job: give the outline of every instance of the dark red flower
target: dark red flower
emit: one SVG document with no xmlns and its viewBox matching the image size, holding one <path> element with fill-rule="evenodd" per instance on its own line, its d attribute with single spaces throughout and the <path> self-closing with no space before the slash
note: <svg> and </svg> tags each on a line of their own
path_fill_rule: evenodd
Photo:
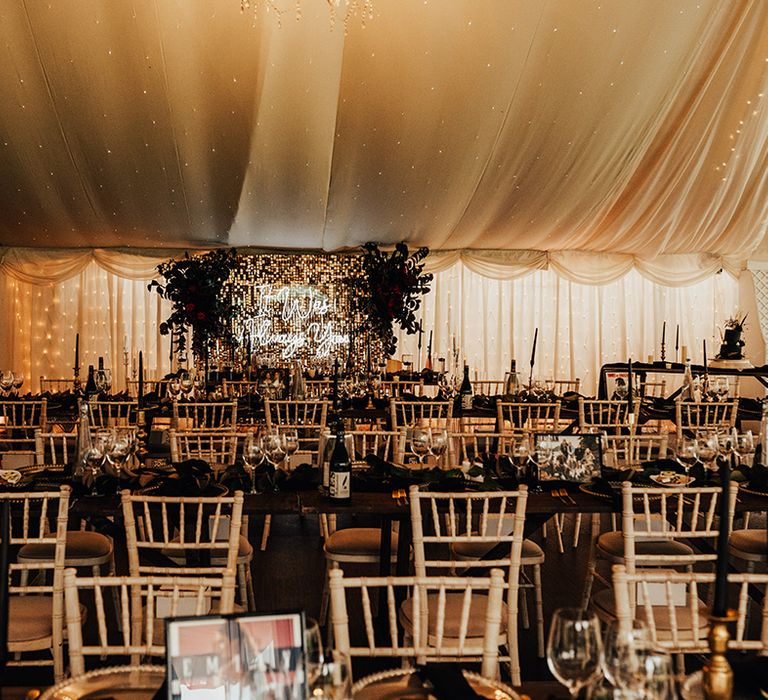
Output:
<svg viewBox="0 0 768 700">
<path fill-rule="evenodd" d="M 198 313 L 197 311 L 196 317 L 198 321 L 201 321 L 205 320 L 206 316 L 206 315 L 204 312 L 200 311 Z"/>
<path fill-rule="evenodd" d="M 185 305 L 185 310 L 189 312 L 194 311 L 195 307 L 195 304 L 190 302 Z"/>
</svg>

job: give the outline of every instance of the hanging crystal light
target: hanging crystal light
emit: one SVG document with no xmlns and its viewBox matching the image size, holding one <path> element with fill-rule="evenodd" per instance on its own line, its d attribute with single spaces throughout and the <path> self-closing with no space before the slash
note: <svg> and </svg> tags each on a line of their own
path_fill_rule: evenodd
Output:
<svg viewBox="0 0 768 700">
<path fill-rule="evenodd" d="M 330 27 L 333 29 L 339 16 L 343 14 L 344 31 L 346 35 L 349 21 L 354 17 L 359 17 L 362 27 L 366 27 L 366 21 L 373 18 L 373 0 L 325 0 L 328 7 Z M 273 14 L 277 19 L 278 27 L 282 26 L 283 17 L 290 14 L 291 10 L 287 3 L 280 0 L 240 0 L 242 13 L 252 9 L 255 18 L 262 12 Z M 302 0 L 295 0 L 294 12 L 297 22 L 302 18 Z"/>
</svg>

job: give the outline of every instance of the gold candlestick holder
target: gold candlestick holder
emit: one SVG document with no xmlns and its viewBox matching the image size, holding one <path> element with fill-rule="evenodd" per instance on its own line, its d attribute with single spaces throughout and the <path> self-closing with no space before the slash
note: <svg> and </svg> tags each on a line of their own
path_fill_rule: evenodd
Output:
<svg viewBox="0 0 768 700">
<path fill-rule="evenodd" d="M 710 660 L 703 670 L 702 687 L 704 697 L 708 700 L 732 700 L 733 694 L 733 671 L 726 657 L 730 633 L 727 625 L 736 619 L 735 611 L 729 610 L 725 617 L 710 616 L 710 631 L 708 637 L 710 652 Z"/>
</svg>

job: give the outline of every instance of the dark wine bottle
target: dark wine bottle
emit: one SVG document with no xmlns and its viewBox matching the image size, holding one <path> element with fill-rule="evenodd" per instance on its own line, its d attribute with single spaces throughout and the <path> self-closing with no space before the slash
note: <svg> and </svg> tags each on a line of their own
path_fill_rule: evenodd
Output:
<svg viewBox="0 0 768 700">
<path fill-rule="evenodd" d="M 461 410 L 464 411 L 468 411 L 472 409 L 473 405 L 472 399 L 473 395 L 473 391 L 469 376 L 469 367 L 466 363 L 464 366 L 464 376 L 459 390 Z"/>
<path fill-rule="evenodd" d="M 345 434 L 342 420 L 337 424 L 335 445 L 331 455 L 329 467 L 329 496 L 335 503 L 349 503 L 351 499 L 351 460 L 345 444 Z"/>
<path fill-rule="evenodd" d="M 86 398 L 93 397 L 99 393 L 96 383 L 95 378 L 94 366 L 89 364 L 88 372 L 88 376 L 85 388 L 85 394 Z"/>
<path fill-rule="evenodd" d="M 99 356 L 98 359 L 98 371 L 103 371 L 104 369 L 104 360 L 103 356 Z"/>
</svg>

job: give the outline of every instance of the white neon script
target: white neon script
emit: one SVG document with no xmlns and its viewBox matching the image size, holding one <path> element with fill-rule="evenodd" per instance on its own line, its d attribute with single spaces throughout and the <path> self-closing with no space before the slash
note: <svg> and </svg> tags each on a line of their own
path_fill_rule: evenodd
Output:
<svg viewBox="0 0 768 700">
<path fill-rule="evenodd" d="M 313 287 L 305 286 L 286 286 L 275 288 L 269 284 L 254 287 L 254 298 L 255 306 L 251 316 L 245 319 L 239 340 L 241 344 L 249 344 L 253 347 L 281 347 L 281 356 L 286 359 L 294 357 L 305 348 L 319 358 L 330 356 L 335 346 L 349 343 L 349 336 L 338 332 L 331 317 L 334 309 L 326 294 Z M 282 331 L 276 331 L 273 326 L 278 318 L 281 322 Z"/>
</svg>

